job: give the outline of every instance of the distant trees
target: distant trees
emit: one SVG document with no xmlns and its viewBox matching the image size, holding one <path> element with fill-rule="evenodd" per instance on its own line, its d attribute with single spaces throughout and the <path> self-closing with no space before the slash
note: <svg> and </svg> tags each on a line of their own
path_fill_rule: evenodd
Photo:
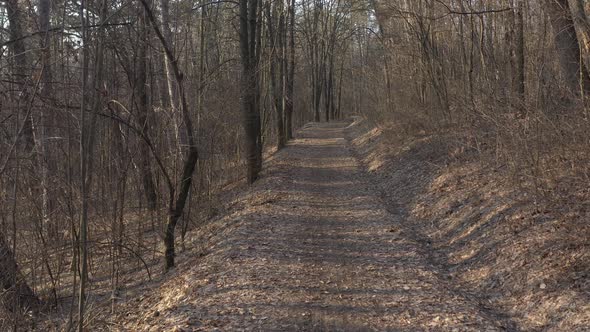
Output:
<svg viewBox="0 0 590 332">
<path fill-rule="evenodd" d="M 394 48 L 390 41 L 416 38 L 415 47 L 419 48 L 423 62 L 422 73 L 431 80 L 428 84 L 442 109 L 448 109 L 449 84 L 453 84 L 453 73 L 461 73 L 468 84 L 468 96 L 478 93 L 474 89 L 481 84 L 501 80 L 505 69 L 500 62 L 508 60 L 512 73 L 506 73 L 511 79 L 515 98 L 522 99 L 527 95 L 525 88 L 532 58 L 526 51 L 532 35 L 542 33 L 545 13 L 553 30 L 551 34 L 557 52 L 556 57 L 565 85 L 570 92 L 579 95 L 588 83 L 588 75 L 579 59 L 588 59 L 588 50 L 585 50 L 588 31 L 587 9 L 580 0 L 545 0 L 540 3 L 524 1 L 501 0 L 477 4 L 466 0 L 445 2 L 427 1 L 423 0 L 414 2 L 398 1 L 387 2 L 376 0 L 370 2 L 376 12 L 376 17 L 380 27 L 383 31 L 387 29 L 388 33 L 382 44 L 389 47 L 388 53 Z M 455 59 L 443 58 L 443 54 L 456 54 L 461 61 L 462 68 L 457 66 Z M 441 43 L 441 38 L 454 41 L 448 47 Z M 392 30 L 394 24 L 407 30 L 398 32 Z M 508 50 L 509 57 L 505 56 L 504 50 Z M 507 43 L 503 45 L 503 35 Z"/>
<path fill-rule="evenodd" d="M 296 20 L 295 3 L 291 0 L 287 1 L 283 0 L 281 1 L 273 1 L 265 3 L 265 16 L 267 29 L 266 30 L 269 47 L 270 77 L 270 88 L 274 105 L 273 106 L 276 112 L 277 146 L 279 150 L 286 145 L 287 140 L 292 138 L 292 123 L 294 96 L 295 62 L 296 51 L 295 38 L 295 24 Z"/>
<path fill-rule="evenodd" d="M 336 65 L 339 52 L 345 49 L 342 43 L 354 33 L 354 27 L 350 24 L 351 14 L 351 9 L 355 2 L 350 2 L 339 0 L 306 0 L 301 3 L 302 23 L 302 33 L 309 66 L 310 93 L 312 101 L 311 105 L 316 123 L 320 121 L 323 112 L 325 122 L 337 118 L 337 109 L 341 106 L 336 104 L 338 67 Z"/>
<path fill-rule="evenodd" d="M 369 22 L 370 36 L 362 59 L 369 63 L 356 78 L 361 82 L 381 82 L 362 92 L 370 100 L 364 114 L 377 120 L 393 123 L 405 134 L 452 133 L 462 144 L 479 152 L 485 161 L 490 160 L 509 169 L 514 179 L 542 199 L 558 199 L 556 183 L 574 183 L 577 177 L 589 171 L 585 165 L 590 158 L 587 153 L 576 155 L 557 151 L 588 150 L 587 126 L 590 51 L 588 47 L 589 5 L 586 1 L 572 0 L 518 1 L 514 0 L 474 1 L 465 0 L 439 1 L 373 0 L 368 3 L 374 11 L 378 30 Z"/>
</svg>

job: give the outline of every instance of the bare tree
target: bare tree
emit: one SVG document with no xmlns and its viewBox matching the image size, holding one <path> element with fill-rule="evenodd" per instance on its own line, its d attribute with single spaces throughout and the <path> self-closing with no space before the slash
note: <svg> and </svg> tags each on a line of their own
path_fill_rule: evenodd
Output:
<svg viewBox="0 0 590 332">
<path fill-rule="evenodd" d="M 151 137 L 150 128 L 154 117 L 150 115 L 151 111 L 148 94 L 149 95 L 147 77 L 148 69 L 147 64 L 149 35 L 149 27 L 145 11 L 141 5 L 138 9 L 138 15 L 140 23 L 138 39 L 137 66 L 134 72 L 135 78 L 135 92 L 136 90 L 135 103 L 137 106 L 139 123 L 144 137 Z M 153 179 L 150 151 L 145 144 L 141 144 L 141 149 L 140 164 L 141 162 L 140 170 L 143 181 L 143 186 L 148 208 L 153 212 L 157 207 L 157 195 L 156 186 Z M 147 2 L 151 8 L 151 1 Z M 173 106 L 175 102 L 171 102 Z"/>
<path fill-rule="evenodd" d="M 241 91 L 242 94 L 241 107 L 244 118 L 244 127 L 246 135 L 246 143 L 248 170 L 247 173 L 248 182 L 253 183 L 258 179 L 262 164 L 262 148 L 261 125 L 259 104 L 257 103 L 259 84 L 257 69 L 259 60 L 258 43 L 258 35 L 260 32 L 258 21 L 259 14 L 259 0 L 240 0 L 239 14 L 240 26 L 240 50 L 242 66 Z"/>
<path fill-rule="evenodd" d="M 147 17 L 153 28 L 165 52 L 168 61 L 171 63 L 180 98 L 180 108 L 179 110 L 183 120 L 188 144 L 186 154 L 183 159 L 182 166 L 182 170 L 177 185 L 173 184 L 171 177 L 168 175 L 164 167 L 160 167 L 165 174 L 167 184 L 169 193 L 168 210 L 168 221 L 165 230 L 164 240 L 165 250 L 165 269 L 168 270 L 175 266 L 175 229 L 184 211 L 191 187 L 193 176 L 198 159 L 198 154 L 192 120 L 190 115 L 184 87 L 184 76 L 181 70 L 170 46 L 167 42 L 159 27 L 147 0 L 140 0 L 146 12 Z"/>
<path fill-rule="evenodd" d="M 284 32 L 284 18 L 283 9 L 279 2 L 272 3 L 272 14 L 270 3 L 265 6 L 268 36 L 271 50 L 270 57 L 270 78 L 276 116 L 278 142 L 277 145 L 278 149 L 282 149 L 285 145 L 287 139 L 285 131 L 284 110 L 284 100 L 285 80 L 283 48 Z"/>
<path fill-rule="evenodd" d="M 295 41 L 295 0 L 291 0 L 288 11 L 289 11 L 289 56 L 287 70 L 286 96 L 285 119 L 286 136 L 288 140 L 293 138 L 293 119 L 294 97 L 295 75 L 296 64 L 295 60 L 296 56 Z"/>
</svg>

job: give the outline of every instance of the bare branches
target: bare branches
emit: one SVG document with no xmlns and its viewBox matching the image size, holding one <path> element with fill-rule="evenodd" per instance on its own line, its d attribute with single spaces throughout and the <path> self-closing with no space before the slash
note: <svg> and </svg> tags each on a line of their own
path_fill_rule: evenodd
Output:
<svg viewBox="0 0 590 332">
<path fill-rule="evenodd" d="M 496 14 L 506 12 L 513 10 L 513 7 L 508 7 L 497 9 L 473 10 L 468 11 L 455 9 L 441 0 L 436 0 L 434 1 L 444 7 L 446 13 L 438 15 L 425 15 L 421 13 L 414 11 L 402 9 L 398 7 L 391 7 L 398 15 L 391 15 L 391 17 L 397 17 L 406 19 L 408 18 L 412 18 L 435 21 L 443 19 L 452 16 L 456 15 L 463 16 L 479 16 L 489 14 Z"/>
<path fill-rule="evenodd" d="M 240 3 L 238 1 L 228 0 L 217 0 L 219 1 L 214 1 L 198 5 L 192 8 L 192 11 L 195 11 L 208 6 L 213 5 L 224 3 L 230 3 L 236 6 L 238 6 Z"/>
<path fill-rule="evenodd" d="M 193 174 L 199 157 L 195 139 L 192 121 L 188 108 L 184 86 L 184 77 L 172 49 L 159 27 L 151 9 L 146 0 L 140 0 L 144 8 L 149 21 L 162 45 L 167 58 L 172 67 L 178 88 L 178 92 L 180 97 L 180 110 L 184 123 L 186 134 L 188 141 L 188 151 L 182 163 L 182 172 L 180 176 L 179 182 L 176 187 L 169 186 L 169 199 L 168 208 L 169 212 L 164 239 L 165 248 L 165 268 L 167 271 L 175 266 L 175 229 L 179 219 L 182 215 L 191 187 Z"/>
<path fill-rule="evenodd" d="M 508 11 L 510 11 L 514 8 L 509 7 L 498 9 L 491 9 L 475 11 L 464 11 L 452 9 L 452 8 L 441 0 L 435 0 L 435 1 L 443 6 L 448 10 L 448 14 L 451 15 L 478 15 L 489 14 L 500 13 Z M 441 16 L 441 18 L 443 17 L 445 16 Z"/>
<path fill-rule="evenodd" d="M 83 27 L 79 25 L 74 26 L 60 27 L 54 27 L 47 30 L 37 31 L 27 34 L 18 38 L 13 39 L 0 43 L 0 47 L 8 46 L 19 41 L 25 40 L 29 38 L 35 37 L 39 35 L 42 35 L 48 32 L 60 32 L 67 34 L 65 31 L 70 30 L 77 30 Z M 131 25 L 135 22 L 122 22 L 120 23 L 116 23 L 104 24 L 104 23 L 85 26 L 86 29 L 92 29 L 108 27 L 127 26 Z"/>
</svg>

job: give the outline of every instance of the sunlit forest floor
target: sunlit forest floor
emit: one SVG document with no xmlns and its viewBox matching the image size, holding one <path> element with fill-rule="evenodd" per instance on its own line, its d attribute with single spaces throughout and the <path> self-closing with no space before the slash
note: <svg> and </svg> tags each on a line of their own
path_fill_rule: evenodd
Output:
<svg viewBox="0 0 590 332">
<path fill-rule="evenodd" d="M 266 161 L 262 179 L 252 188 L 228 195 L 220 216 L 192 234 L 187 245 L 190 249 L 179 257 L 179 267 L 162 280 L 145 285 L 137 294 L 118 304 L 114 316 L 96 320 L 96 327 L 126 331 L 272 330 L 351 331 L 371 330 L 500 331 L 527 330 L 580 331 L 590 326 L 590 300 L 587 214 L 583 211 L 563 213 L 550 207 L 535 204 L 502 181 L 495 171 L 469 161 L 468 152 L 458 150 L 431 137 L 423 137 L 407 142 L 393 142 L 387 129 L 376 129 L 357 118 L 354 122 L 306 125 L 288 147 Z"/>
</svg>

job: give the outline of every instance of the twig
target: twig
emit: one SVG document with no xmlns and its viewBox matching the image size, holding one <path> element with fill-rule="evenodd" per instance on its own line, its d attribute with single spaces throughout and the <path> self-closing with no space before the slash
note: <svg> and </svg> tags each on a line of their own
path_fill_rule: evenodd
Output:
<svg viewBox="0 0 590 332">
<path fill-rule="evenodd" d="M 214 1 L 202 4 L 192 8 L 191 10 L 194 11 L 207 6 L 216 4 L 225 3 L 231 3 L 237 6 L 239 3 L 238 1 L 230 0 L 217 0 L 219 1 Z"/>
</svg>

